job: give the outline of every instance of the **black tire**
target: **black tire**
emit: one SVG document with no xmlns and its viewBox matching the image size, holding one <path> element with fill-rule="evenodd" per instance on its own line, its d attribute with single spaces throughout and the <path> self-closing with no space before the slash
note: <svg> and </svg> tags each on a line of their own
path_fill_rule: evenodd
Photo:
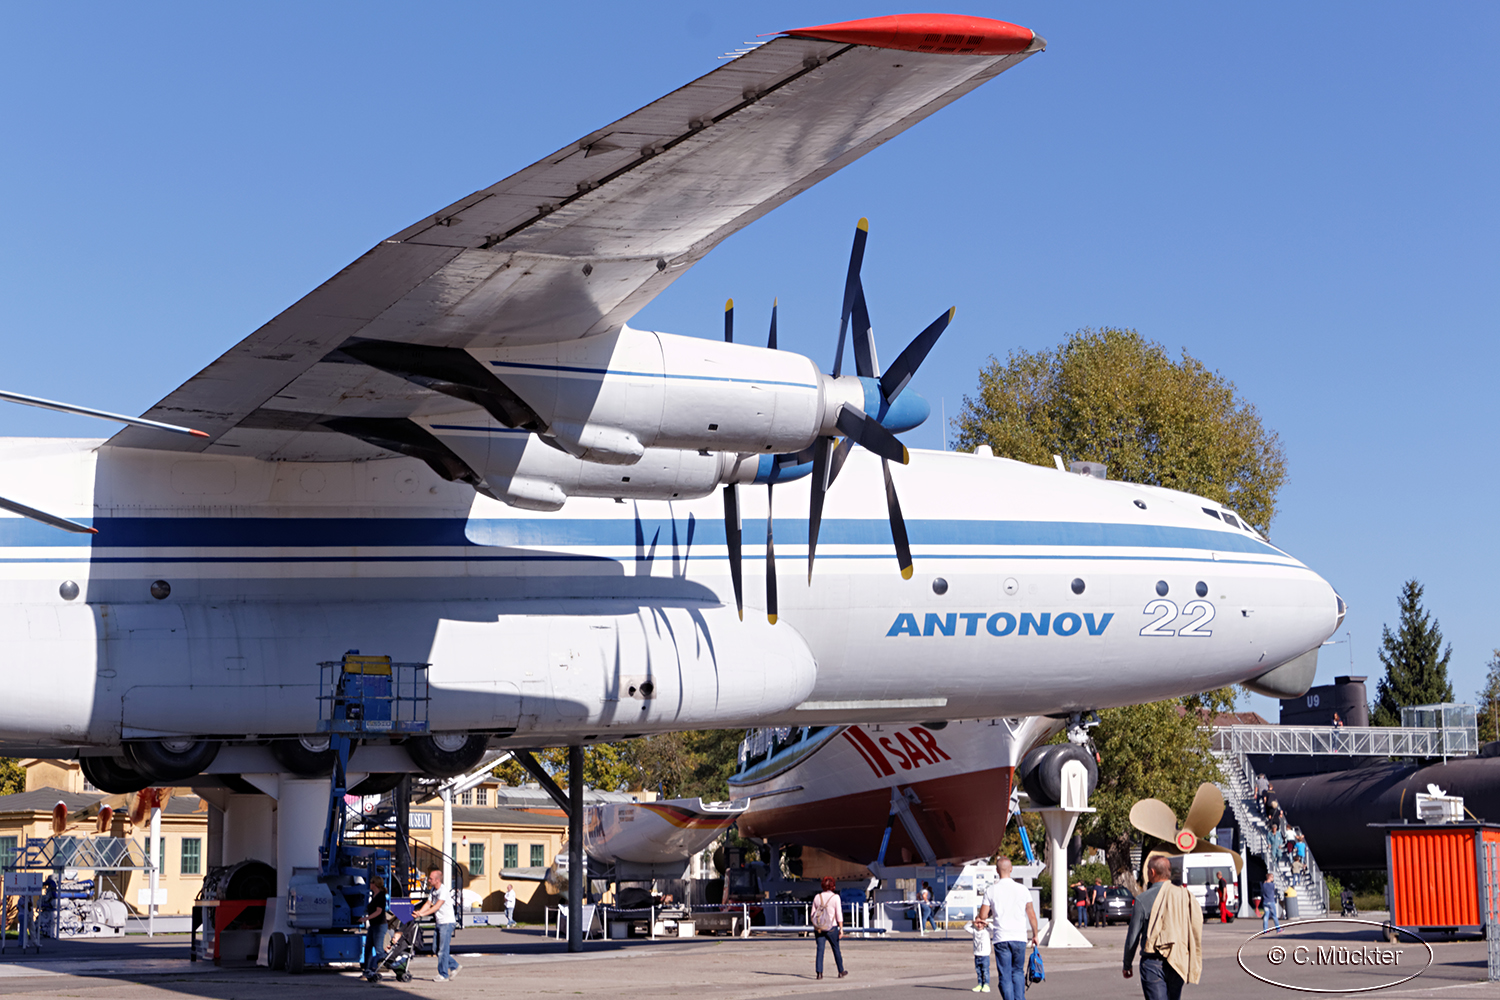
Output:
<svg viewBox="0 0 1500 1000">
<path fill-rule="evenodd" d="M 299 933 L 290 935 L 287 941 L 286 971 L 292 974 L 300 974 L 306 970 L 306 947 L 303 935 Z"/>
<path fill-rule="evenodd" d="M 1098 781 L 1098 765 L 1092 753 L 1082 746 L 1074 744 L 1062 744 L 1044 747 L 1032 752 L 1037 758 L 1023 778 L 1025 788 L 1035 805 L 1052 806 L 1059 802 L 1062 788 L 1061 769 L 1068 760 L 1076 760 L 1083 764 L 1087 773 L 1087 785 L 1090 796 L 1096 790 Z"/>
<path fill-rule="evenodd" d="M 407 775 L 406 773 L 370 773 L 355 786 L 347 790 L 349 794 L 361 796 L 381 794 L 396 788 Z"/>
<path fill-rule="evenodd" d="M 275 869 L 266 863 L 249 860 L 238 864 L 230 874 L 224 886 L 222 898 L 229 900 L 246 900 L 267 899 L 275 896 L 277 879 Z"/>
<path fill-rule="evenodd" d="M 337 756 L 336 751 L 326 742 L 328 737 L 303 737 L 299 738 L 273 740 L 270 744 L 271 753 L 286 770 L 300 777 L 325 777 L 331 773 Z M 351 748 L 351 760 L 355 748 Z"/>
<path fill-rule="evenodd" d="M 470 735 L 462 733 L 440 733 L 414 737 L 406 741 L 404 745 L 414 764 L 426 774 L 435 777 L 454 777 L 473 769 L 481 760 L 488 746 L 488 737 L 484 735 Z"/>
<path fill-rule="evenodd" d="M 123 794 L 139 791 L 151 784 L 151 779 L 136 771 L 125 757 L 80 757 L 79 761 L 83 775 L 89 782 L 102 791 L 111 794 Z"/>
<path fill-rule="evenodd" d="M 216 757 L 221 745 L 213 740 L 155 740 L 133 741 L 124 744 L 125 757 L 136 771 L 150 778 L 153 785 L 182 781 L 202 773 Z"/>
<path fill-rule="evenodd" d="M 288 956 L 288 942 L 285 934 L 279 931 L 272 933 L 268 941 L 267 957 L 269 968 L 274 971 L 283 971 L 286 967 Z"/>
<path fill-rule="evenodd" d="M 398 981 L 403 983 L 411 981 L 412 977 L 411 973 L 403 971 L 404 972 L 397 973 L 396 977 Z"/>
</svg>

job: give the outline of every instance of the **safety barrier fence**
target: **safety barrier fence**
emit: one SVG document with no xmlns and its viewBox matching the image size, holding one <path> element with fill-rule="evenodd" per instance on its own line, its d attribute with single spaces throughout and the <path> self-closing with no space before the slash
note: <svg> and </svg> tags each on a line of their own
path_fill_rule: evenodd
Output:
<svg viewBox="0 0 1500 1000">
<path fill-rule="evenodd" d="M 670 936 L 681 923 L 692 923 L 695 935 L 704 924 L 711 923 L 714 930 L 725 930 L 737 936 L 768 932 L 812 933 L 810 901 L 768 901 L 724 904 L 674 905 L 628 908 L 599 904 L 584 904 L 582 918 L 586 936 L 609 937 L 616 932 L 610 929 L 618 924 L 647 923 L 649 937 Z M 843 932 L 847 935 L 885 934 L 890 928 L 892 910 L 916 912 L 916 900 L 877 902 L 843 902 Z M 543 910 L 545 935 L 560 938 L 566 934 L 567 907 L 548 907 Z M 933 918 L 942 929 L 946 914 L 942 904 L 933 904 Z M 726 918 L 738 918 L 738 922 L 726 925 Z"/>
</svg>

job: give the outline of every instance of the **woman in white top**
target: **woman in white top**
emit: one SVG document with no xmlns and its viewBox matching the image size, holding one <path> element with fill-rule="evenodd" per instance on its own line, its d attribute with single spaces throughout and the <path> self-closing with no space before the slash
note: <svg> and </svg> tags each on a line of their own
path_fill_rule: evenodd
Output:
<svg viewBox="0 0 1500 1000">
<path fill-rule="evenodd" d="M 839 978 L 846 977 L 847 971 L 843 966 L 839 944 L 842 924 L 842 902 L 835 890 L 835 880 L 830 877 L 824 877 L 821 882 L 822 891 L 813 898 L 810 909 L 810 919 L 814 929 L 816 941 L 816 960 L 815 964 L 816 978 L 822 980 L 825 942 L 831 946 Z"/>
</svg>

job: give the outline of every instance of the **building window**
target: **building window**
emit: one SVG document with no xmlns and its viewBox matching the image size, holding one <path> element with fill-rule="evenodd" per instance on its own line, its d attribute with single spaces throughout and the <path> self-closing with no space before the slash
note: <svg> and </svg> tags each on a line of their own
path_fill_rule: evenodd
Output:
<svg viewBox="0 0 1500 1000">
<path fill-rule="evenodd" d="M 519 848 L 518 844 L 509 843 L 503 845 L 503 860 L 502 867 L 505 869 L 514 869 L 519 867 Z M 14 845 L 15 838 L 9 838 Z"/>
<path fill-rule="evenodd" d="M 181 841 L 181 849 L 180 858 L 181 862 L 180 875 L 201 875 L 201 838 L 193 837 L 184 837 Z"/>
<path fill-rule="evenodd" d="M 545 845 L 537 844 L 532 844 L 530 847 L 530 863 L 531 867 L 546 867 L 546 862 L 545 858 L 546 850 Z"/>
<path fill-rule="evenodd" d="M 0 866 L 10 866 L 16 863 L 17 857 L 19 838 L 15 836 L 0 837 Z"/>
<path fill-rule="evenodd" d="M 470 843 L 469 848 L 469 875 L 474 876 L 483 876 L 485 872 L 485 843 Z"/>
<path fill-rule="evenodd" d="M 472 790 L 467 790 L 460 793 L 460 805 L 467 806 L 472 806 L 474 803 L 474 796 Z"/>
<path fill-rule="evenodd" d="M 166 836 L 160 836 L 156 838 L 157 856 L 157 868 L 160 873 L 165 874 L 166 870 Z"/>
<path fill-rule="evenodd" d="M 487 806 L 489 797 L 488 792 L 488 788 L 481 786 L 475 790 L 476 796 L 476 801 L 479 806 Z"/>
</svg>

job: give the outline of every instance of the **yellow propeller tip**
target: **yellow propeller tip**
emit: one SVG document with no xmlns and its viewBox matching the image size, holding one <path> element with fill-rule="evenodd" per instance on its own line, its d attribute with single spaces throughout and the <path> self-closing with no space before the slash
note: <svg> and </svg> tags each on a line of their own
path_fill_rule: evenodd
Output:
<svg viewBox="0 0 1500 1000">
<path fill-rule="evenodd" d="M 908 565 L 901 568 L 901 575 L 903 579 L 908 580 L 912 579 L 914 570 L 913 566 Z"/>
<path fill-rule="evenodd" d="M 910 463 L 910 454 L 908 449 L 903 445 L 901 464 L 905 465 Z"/>
<path fill-rule="evenodd" d="M 956 315 L 956 306 L 950 308 L 948 316 L 950 323 Z"/>
<path fill-rule="evenodd" d="M 738 609 L 739 620 L 743 623 L 744 618 L 742 609 Z"/>
<path fill-rule="evenodd" d="M 734 307 L 734 303 L 732 298 L 726 300 L 725 310 L 726 312 L 731 311 Z"/>
<path fill-rule="evenodd" d="M 774 614 L 768 614 L 768 620 L 769 624 L 774 625 L 778 622 L 778 616 Z"/>
<path fill-rule="evenodd" d="M 857 224 L 857 228 L 862 231 L 868 231 L 869 227 L 868 219 L 861 217 Z"/>
</svg>

